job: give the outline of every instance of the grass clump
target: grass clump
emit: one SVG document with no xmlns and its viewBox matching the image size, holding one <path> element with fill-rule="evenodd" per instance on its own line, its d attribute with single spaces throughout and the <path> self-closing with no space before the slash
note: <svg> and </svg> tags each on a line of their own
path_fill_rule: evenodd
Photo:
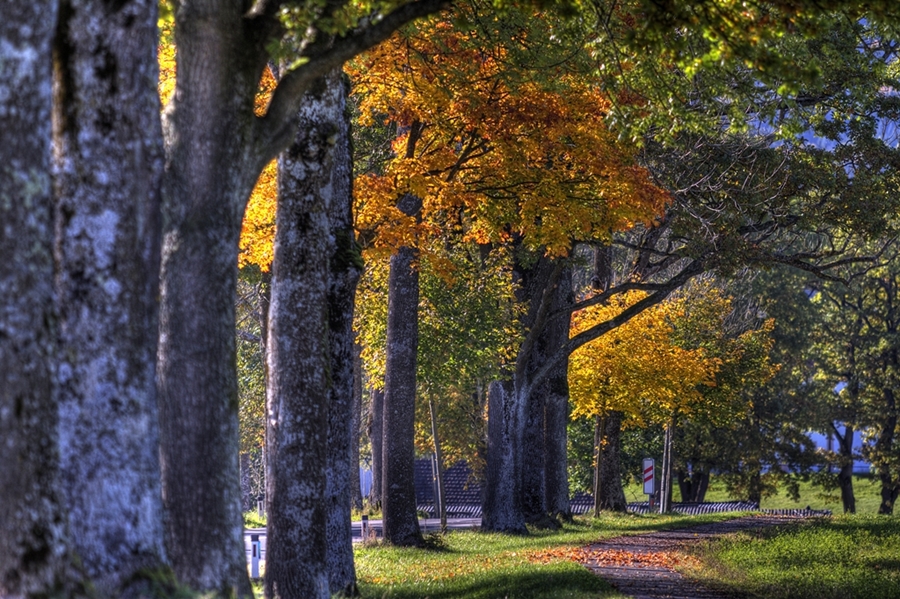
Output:
<svg viewBox="0 0 900 599">
<path fill-rule="evenodd" d="M 776 599 L 894 599 L 900 596 L 900 521 L 888 517 L 866 516 L 844 516 L 817 520 L 800 525 L 768 530 L 751 535 L 745 534 L 736 535 L 710 543 L 697 551 L 702 566 L 688 573 L 706 584 L 738 594 Z"/>
<path fill-rule="evenodd" d="M 264 513 L 261 517 L 257 511 L 249 511 L 243 513 L 244 528 L 265 528 L 267 524 L 267 519 Z"/>
<path fill-rule="evenodd" d="M 735 515 L 716 514 L 702 517 L 688 517 L 677 515 L 606 515 L 596 520 L 580 519 L 557 530 L 532 530 L 530 535 L 516 536 L 470 531 L 454 531 L 443 537 L 443 542 L 419 549 L 378 546 L 357 547 L 355 558 L 360 590 L 363 598 L 416 599 L 448 599 L 452 598 L 481 599 L 582 599 L 593 598 L 617 599 L 624 597 L 601 579 L 579 564 L 562 558 L 546 563 L 532 562 L 531 557 L 551 549 L 582 546 L 606 537 L 673 528 L 726 519 Z"/>
</svg>

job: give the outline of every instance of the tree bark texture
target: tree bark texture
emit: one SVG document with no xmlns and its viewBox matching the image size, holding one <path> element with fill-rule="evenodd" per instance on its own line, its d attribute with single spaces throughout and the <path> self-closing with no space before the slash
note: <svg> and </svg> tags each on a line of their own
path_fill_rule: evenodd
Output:
<svg viewBox="0 0 900 599">
<path fill-rule="evenodd" d="M 392 257 L 390 262 L 383 420 L 382 501 L 384 539 L 392 544 L 402 546 L 416 546 L 421 544 L 422 538 L 417 516 L 414 483 L 414 437 L 418 327 L 419 276 L 416 263 L 416 251 L 409 247 L 401 247 Z M 417 208 L 402 210 L 409 214 L 417 214 L 421 205 L 420 201 Z M 410 195 L 403 198 L 411 205 Z"/>
<path fill-rule="evenodd" d="M 537 336 L 533 348 L 524 358 L 528 363 L 524 371 L 526 380 L 517 382 L 517 387 L 531 390 L 525 394 L 525 419 L 522 444 L 523 462 L 529 466 L 523 469 L 522 504 L 526 522 L 540 522 L 549 514 L 569 515 L 567 464 L 567 434 L 568 404 L 567 359 L 561 361 L 549 376 L 535 386 L 531 385 L 531 377 L 557 352 L 569 338 L 569 319 L 561 317 L 553 318 L 543 323 L 537 321 L 542 302 L 550 301 L 549 309 L 551 313 L 564 310 L 573 301 L 571 270 L 565 267 L 559 272 L 558 260 L 541 256 L 528 266 L 517 264 L 521 301 L 527 303 L 528 308 L 522 323 L 523 329 Z"/>
<path fill-rule="evenodd" d="M 335 243 L 331 253 L 325 255 L 329 262 L 330 277 L 327 295 L 331 383 L 326 464 L 326 561 L 331 595 L 352 596 L 358 594 L 353 556 L 351 514 L 354 492 L 359 495 L 359 469 L 358 448 L 359 412 L 356 396 L 356 365 L 358 353 L 352 329 L 356 288 L 363 265 L 353 226 L 352 205 L 352 164 L 350 126 L 346 103 L 347 87 L 340 70 L 336 70 L 327 79 L 321 124 L 334 128 L 335 134 L 330 176 L 333 193 L 328 210 L 330 231 Z"/>
<path fill-rule="evenodd" d="M 621 480 L 620 460 L 621 442 L 621 427 L 623 415 L 620 411 L 611 411 L 605 418 L 603 435 L 605 439 L 601 454 L 600 479 L 600 495 L 599 502 L 602 510 L 621 512 L 626 511 L 627 505 Z"/>
<path fill-rule="evenodd" d="M 13 599 L 61 593 L 67 557 L 64 517 L 58 494 L 57 411 L 52 387 L 55 349 L 53 277 L 53 237 L 51 177 L 51 46 L 56 23 L 57 3 L 44 1 L 30 3 L 4 0 L 0 2 L 0 58 L 4 77 L 0 78 L 0 235 L 0 288 L 3 298 L 0 308 L 0 469 L 0 587 L 0 596 Z"/>
<path fill-rule="evenodd" d="M 370 420 L 368 430 L 368 434 L 371 446 L 372 485 L 370 493 L 369 500 L 371 506 L 380 506 L 382 499 L 383 446 L 383 429 L 384 395 L 383 389 L 371 388 L 370 393 Z"/>
<path fill-rule="evenodd" d="M 544 408 L 545 412 L 544 425 L 544 445 L 545 509 L 550 515 L 570 519 L 571 513 L 569 502 L 569 494 L 567 460 L 568 445 L 567 440 L 567 427 L 569 415 L 568 357 L 560 361 L 547 380 Z M 570 319 L 566 317 L 558 317 L 548 322 L 543 339 L 548 356 L 556 353 L 569 338 Z M 562 310 L 574 302 L 571 269 L 566 269 L 560 276 L 550 311 Z"/>
<path fill-rule="evenodd" d="M 550 476 L 556 488 L 547 492 L 547 468 L 559 466 L 547 464 L 547 440 L 551 438 L 559 444 L 559 415 L 554 411 L 561 406 L 554 405 L 551 409 L 554 430 L 546 435 L 547 401 L 567 403 L 567 384 L 560 384 L 559 369 L 543 381 L 532 380 L 536 373 L 568 337 L 568 322 L 559 326 L 551 319 L 548 324 L 546 315 L 568 298 L 566 283 L 559 287 L 564 267 L 555 260 L 541 255 L 528 262 L 516 259 L 513 269 L 513 277 L 518 287 L 517 300 L 527 306 L 521 325 L 527 333 L 516 360 L 514 380 L 496 399 L 489 399 L 488 456 L 483 526 L 493 531 L 525 532 L 525 521 L 539 521 L 548 514 L 547 500 L 551 493 L 556 503 L 562 480 L 557 470 Z M 518 497 L 510 497 L 505 490 L 511 484 L 515 486 Z M 559 457 L 559 446 L 555 445 L 550 454 Z M 559 338 L 564 327 L 565 339 Z M 556 397 L 561 390 L 566 397 Z M 493 417 L 499 420 L 493 424 L 489 421 Z M 566 432 L 562 431 L 563 444 Z"/>
<path fill-rule="evenodd" d="M 114 4 L 97 0 L 75 0 L 63 4 L 56 43 L 54 83 L 57 103 L 54 121 L 56 154 L 57 235 L 56 248 L 60 351 L 58 370 L 60 458 L 64 496 L 72 542 L 85 569 L 102 593 L 118 597 L 140 593 L 140 580 L 147 572 L 166 567 L 160 483 L 158 413 L 155 382 L 160 223 L 160 186 L 163 169 L 163 147 L 157 86 L 157 1 L 143 0 Z"/>
<path fill-rule="evenodd" d="M 335 394 L 329 374 L 333 351 L 329 319 L 329 298 L 331 273 L 329 258 L 334 255 L 336 245 L 329 218 L 332 203 L 343 201 L 337 193 L 348 194 L 347 171 L 335 172 L 336 146 L 344 120 L 343 90 L 339 73 L 332 73 L 308 93 L 300 112 L 296 141 L 279 159 L 279 198 L 268 337 L 267 426 L 267 477 L 268 547 L 266 577 L 266 597 L 289 599 L 324 598 L 331 597 L 326 559 L 326 517 L 332 498 L 326 496 L 326 470 L 331 436 L 329 414 Z"/>
<path fill-rule="evenodd" d="M 254 136 L 254 98 L 266 58 L 264 49 L 250 37 L 256 33 L 243 19 L 241 3 L 221 4 L 186 0 L 177 4 L 175 15 L 175 40 L 178 48 L 176 93 L 165 114 L 166 166 L 163 189 L 163 236 L 158 381 L 161 422 L 161 458 L 167 550 L 178 578 L 196 590 L 252 596 L 244 553 L 239 479 L 234 297 L 236 289 L 238 243 L 245 206 L 256 178 L 269 157 Z"/>
<path fill-rule="evenodd" d="M 547 514 L 545 478 L 546 459 L 545 434 L 545 407 L 549 399 L 550 391 L 549 381 L 545 381 L 525 395 L 523 435 L 521 446 L 523 463 L 529 466 L 522 469 L 522 508 L 527 522 L 536 522 Z M 523 382 L 527 384 L 527 377 L 543 365 L 548 354 L 555 349 L 552 345 L 556 338 L 546 325 L 535 331 L 536 318 L 546 289 L 550 282 L 554 265 L 552 260 L 542 256 L 527 266 L 518 261 L 514 267 L 519 282 L 517 299 L 528 307 L 522 318 L 521 328 L 536 337 L 533 350 L 521 358 L 528 362 L 524 370 L 526 381 L 517 381 L 518 388 L 524 388 Z"/>
<path fill-rule="evenodd" d="M 520 534 L 527 534 L 521 502 L 521 484 L 522 456 L 520 448 L 524 418 L 522 401 L 516 397 L 512 381 L 493 381 L 488 390 L 488 444 L 486 460 L 486 483 L 482 514 L 482 530 Z"/>
</svg>

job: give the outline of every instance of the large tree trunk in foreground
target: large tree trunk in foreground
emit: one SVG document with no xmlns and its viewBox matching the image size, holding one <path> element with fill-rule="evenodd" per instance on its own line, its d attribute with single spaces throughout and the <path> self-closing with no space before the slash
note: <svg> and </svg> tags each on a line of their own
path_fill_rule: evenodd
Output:
<svg viewBox="0 0 900 599">
<path fill-rule="evenodd" d="M 382 498 L 384 537 L 391 544 L 403 546 L 417 546 L 423 542 L 417 516 L 414 483 L 414 434 L 418 330 L 419 277 L 415 250 L 409 247 L 401 247 L 390 262 L 383 424 Z M 406 214 L 417 214 L 422 203 L 408 195 L 401 200 Z"/>
<path fill-rule="evenodd" d="M 336 131 L 331 172 L 333 195 L 328 211 L 330 231 L 335 242 L 331 253 L 325 255 L 329 262 L 330 279 L 327 297 L 330 351 L 331 397 L 328 427 L 328 449 L 326 467 L 326 562 L 331 593 L 349 596 L 358 594 L 353 556 L 351 514 L 354 492 L 359 495 L 359 469 L 358 448 L 359 410 L 356 391 L 357 385 L 356 366 L 358 354 L 352 329 L 356 288 L 363 266 L 353 227 L 352 208 L 352 165 L 350 127 L 346 109 L 346 85 L 339 70 L 328 77 L 327 100 L 323 101 L 323 122 Z"/>
<path fill-rule="evenodd" d="M 563 264 L 542 255 L 528 262 L 518 259 L 518 252 L 512 273 L 518 289 L 517 300 L 527 306 L 521 325 L 528 333 L 519 350 L 516 360 L 513 382 L 492 385 L 488 416 L 488 457 L 485 500 L 483 508 L 483 529 L 519 533 L 526 532 L 525 521 L 540 522 L 547 514 L 545 411 L 546 402 L 553 389 L 548 382 L 560 371 L 542 381 L 534 381 L 533 376 L 555 352 L 561 342 L 558 335 L 564 327 L 547 326 L 547 315 L 556 303 Z M 508 495 L 514 489 L 515 497 Z"/>
<path fill-rule="evenodd" d="M 0 507 L 0 596 L 12 598 L 69 594 L 63 587 L 68 556 L 64 537 L 65 523 L 58 496 L 57 412 L 52 383 L 54 374 L 53 235 L 51 181 L 51 44 L 56 23 L 56 3 L 0 0 L 0 64 L 4 65 L 0 85 L 0 205 L 0 289 L 3 295 L 0 307 Z"/>
<path fill-rule="evenodd" d="M 161 423 L 161 458 L 167 551 L 178 578 L 196 590 L 252 596 L 244 553 L 239 479 L 234 300 L 236 291 L 238 243 L 245 204 L 267 156 L 254 137 L 254 98 L 265 62 L 265 52 L 247 38 L 254 32 L 244 24 L 241 3 L 206 5 L 186 0 L 177 4 L 175 35 L 178 53 L 176 94 L 167 110 L 165 128 L 167 151 L 163 191 L 164 225 L 161 282 L 160 336 L 158 375 Z"/>
<path fill-rule="evenodd" d="M 163 149 L 157 88 L 157 1 L 143 0 L 115 6 L 99 0 L 72 2 L 61 16 L 55 62 L 56 116 L 55 120 L 57 213 L 57 283 L 60 325 L 59 403 L 60 459 L 64 496 L 73 547 L 100 592 L 120 598 L 142 592 L 147 578 L 166 568 L 160 484 L 158 419 L 155 376 L 160 223 L 159 216 L 160 183 L 163 167 Z"/>
<path fill-rule="evenodd" d="M 288 599 L 326 598 L 331 596 L 326 559 L 327 515 L 337 497 L 326 497 L 326 465 L 331 461 L 331 483 L 341 466 L 336 463 L 337 455 L 329 460 L 330 442 L 337 442 L 338 432 L 331 429 L 329 415 L 335 399 L 345 404 L 344 387 L 352 380 L 343 361 L 343 343 L 332 349 L 337 331 L 330 331 L 329 315 L 335 318 L 334 325 L 344 329 L 343 314 L 329 314 L 330 299 L 339 313 L 347 299 L 335 296 L 343 289 L 340 280 L 332 287 L 330 259 L 336 252 L 328 214 L 335 202 L 348 202 L 349 192 L 347 154 L 341 147 L 342 166 L 337 164 L 336 141 L 347 144 L 343 89 L 338 71 L 321 80 L 307 95 L 300 114 L 297 138 L 279 160 L 279 198 L 269 326 L 267 405 L 267 466 L 268 546 L 266 576 L 266 596 Z M 333 357 L 338 359 L 335 382 L 335 389 L 329 376 Z M 343 423 L 349 421 L 349 408 L 344 404 Z"/>
</svg>

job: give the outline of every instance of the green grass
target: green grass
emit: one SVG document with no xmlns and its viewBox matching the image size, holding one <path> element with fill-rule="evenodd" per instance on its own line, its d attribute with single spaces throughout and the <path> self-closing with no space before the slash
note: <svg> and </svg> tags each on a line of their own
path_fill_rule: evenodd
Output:
<svg viewBox="0 0 900 599">
<path fill-rule="evenodd" d="M 900 596 L 900 521 L 889 517 L 867 516 L 839 516 L 814 521 L 801 525 L 770 530 L 754 535 L 740 534 L 708 544 L 697 552 L 703 566 L 687 573 L 710 585 L 743 596 L 784 599 L 895 599 Z"/>
<path fill-rule="evenodd" d="M 577 563 L 562 559 L 545 564 L 529 562 L 529 555 L 548 550 L 582 546 L 605 537 L 687 526 L 736 516 L 719 514 L 701 517 L 667 516 L 606 515 L 594 521 L 580 519 L 558 531 L 534 531 L 528 536 L 514 536 L 467 531 L 451 532 L 428 549 L 416 549 L 375 546 L 357 547 L 355 559 L 362 597 L 373 599 L 448 599 L 452 598 L 481 599 L 581 599 L 594 598 L 617 599 L 623 597 L 602 580 Z"/>
<path fill-rule="evenodd" d="M 828 509 L 837 514 L 843 512 L 839 489 L 827 492 L 808 481 L 802 481 L 800 485 L 800 501 L 793 501 L 782 487 L 774 496 L 763 498 L 760 508 L 765 509 L 799 509 L 808 506 L 816 510 Z M 876 514 L 880 503 L 880 485 L 877 480 L 870 476 L 854 476 L 854 491 L 856 499 L 857 514 Z M 724 484 L 713 476 L 706 497 L 707 502 L 722 502 L 736 500 L 726 492 Z M 648 500 L 639 484 L 632 484 L 625 487 L 626 498 L 628 502 L 640 502 Z M 680 501 L 680 495 L 676 487 L 674 494 L 674 501 Z"/>
</svg>

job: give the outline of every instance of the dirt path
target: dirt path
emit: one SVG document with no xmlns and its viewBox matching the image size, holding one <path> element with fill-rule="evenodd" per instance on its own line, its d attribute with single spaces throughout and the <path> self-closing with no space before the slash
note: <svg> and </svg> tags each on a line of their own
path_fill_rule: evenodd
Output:
<svg viewBox="0 0 900 599">
<path fill-rule="evenodd" d="M 674 569 L 685 560 L 678 550 L 698 542 L 737 532 L 756 530 L 772 526 L 788 524 L 803 519 L 796 517 L 759 515 L 679 529 L 613 538 L 584 547 L 582 563 L 597 575 L 605 579 L 619 591 L 636 599 L 733 599 L 733 597 L 704 587 L 684 577 Z"/>
</svg>

